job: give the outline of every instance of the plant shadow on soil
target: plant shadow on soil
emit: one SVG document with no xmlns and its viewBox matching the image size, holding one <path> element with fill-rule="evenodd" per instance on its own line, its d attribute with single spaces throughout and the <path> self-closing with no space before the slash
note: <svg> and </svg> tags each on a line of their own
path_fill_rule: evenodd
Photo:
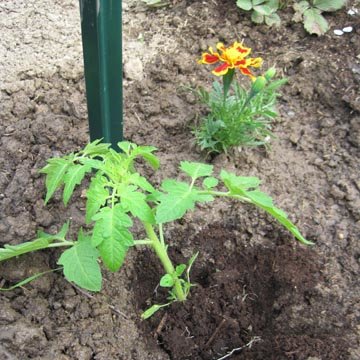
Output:
<svg viewBox="0 0 360 360">
<path fill-rule="evenodd" d="M 327 360 L 347 359 L 345 352 L 346 344 L 336 329 L 330 330 L 322 327 L 312 321 L 311 305 L 317 296 L 316 284 L 323 280 L 321 274 L 322 262 L 320 257 L 313 248 L 301 246 L 287 239 L 272 247 L 236 245 L 236 236 L 230 227 L 214 224 L 198 233 L 192 245 L 200 250 L 200 254 L 194 265 L 191 276 L 192 282 L 197 285 L 192 288 L 190 298 L 183 304 L 175 303 L 161 310 L 151 318 L 139 325 L 147 332 L 152 332 L 157 342 L 174 360 L 197 359 L 211 360 L 221 358 L 236 348 L 242 348 L 232 354 L 231 359 L 308 359 L 325 353 Z M 136 262 L 137 301 L 140 308 L 144 309 L 151 303 L 166 303 L 166 293 L 157 287 L 162 270 L 147 250 L 138 255 Z M 172 255 L 179 263 L 186 261 L 183 256 L 173 251 Z M 299 322 L 299 314 L 305 317 Z M 147 298 L 150 294 L 154 295 L 152 299 Z M 223 239 L 227 240 L 225 248 Z M 252 341 L 252 346 L 246 346 Z"/>
</svg>

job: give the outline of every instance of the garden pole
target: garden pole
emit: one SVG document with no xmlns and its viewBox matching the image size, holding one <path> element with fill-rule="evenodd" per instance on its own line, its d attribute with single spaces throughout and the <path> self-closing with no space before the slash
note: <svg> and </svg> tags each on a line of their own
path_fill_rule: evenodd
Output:
<svg viewBox="0 0 360 360">
<path fill-rule="evenodd" d="M 123 138 L 122 66 L 122 0 L 80 0 L 80 6 L 81 24 L 84 64 L 87 102 L 90 136 L 91 141 L 102 138 L 104 142 L 114 145 Z"/>
</svg>

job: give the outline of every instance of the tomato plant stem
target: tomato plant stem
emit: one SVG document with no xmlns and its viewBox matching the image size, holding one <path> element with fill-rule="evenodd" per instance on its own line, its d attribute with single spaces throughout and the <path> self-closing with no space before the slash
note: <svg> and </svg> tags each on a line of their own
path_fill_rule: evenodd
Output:
<svg viewBox="0 0 360 360">
<path fill-rule="evenodd" d="M 182 301 L 186 300 L 186 296 L 180 282 L 180 280 L 176 274 L 175 269 L 168 255 L 166 250 L 166 246 L 161 243 L 153 228 L 151 224 L 144 223 L 145 230 L 149 238 L 152 242 L 152 246 L 155 252 L 159 258 L 167 274 L 170 274 L 174 279 L 174 284 L 173 289 L 176 296 L 177 300 Z"/>
</svg>

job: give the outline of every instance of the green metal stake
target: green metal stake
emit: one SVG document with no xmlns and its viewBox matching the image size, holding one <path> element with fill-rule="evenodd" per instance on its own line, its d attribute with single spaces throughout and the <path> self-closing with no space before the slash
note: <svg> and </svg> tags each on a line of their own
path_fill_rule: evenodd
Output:
<svg viewBox="0 0 360 360">
<path fill-rule="evenodd" d="M 91 141 L 102 138 L 104 142 L 114 145 L 123 139 L 122 66 L 122 0 L 80 0 L 80 9 L 83 49 L 86 89 L 90 136 Z"/>
</svg>

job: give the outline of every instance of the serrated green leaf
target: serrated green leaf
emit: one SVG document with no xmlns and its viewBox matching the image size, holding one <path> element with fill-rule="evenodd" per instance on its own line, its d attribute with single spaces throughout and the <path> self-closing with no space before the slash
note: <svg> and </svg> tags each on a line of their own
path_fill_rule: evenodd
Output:
<svg viewBox="0 0 360 360">
<path fill-rule="evenodd" d="M 250 189 L 255 189 L 259 187 L 261 180 L 256 177 L 244 177 L 235 175 L 224 170 L 222 170 L 220 174 L 220 176 L 225 185 L 230 191 L 231 192 L 237 194 L 243 194 L 244 191 L 248 191 Z"/>
<path fill-rule="evenodd" d="M 287 214 L 283 211 L 274 206 L 273 202 L 270 196 L 258 190 L 252 191 L 243 193 L 242 196 L 246 197 L 255 205 L 259 207 L 267 212 L 275 218 L 281 224 L 288 230 L 302 243 L 308 245 L 312 245 L 313 243 L 305 239 L 301 234 L 295 225 L 287 218 Z"/>
<path fill-rule="evenodd" d="M 90 223 L 93 216 L 97 213 L 101 206 L 105 205 L 106 201 L 109 196 L 109 191 L 106 187 L 108 181 L 105 177 L 100 174 L 102 173 L 97 173 L 96 176 L 91 179 L 91 183 L 86 193 L 87 202 L 86 200 L 86 224 Z"/>
<path fill-rule="evenodd" d="M 162 193 L 159 191 L 155 190 L 154 192 L 148 195 L 147 194 L 146 201 L 149 202 L 153 202 L 158 203 L 160 200 Z"/>
<path fill-rule="evenodd" d="M 309 2 L 307 1 L 302 1 L 294 3 L 293 8 L 295 12 L 294 16 L 293 17 L 293 21 L 297 22 L 301 22 L 303 19 L 303 14 L 310 6 Z"/>
<path fill-rule="evenodd" d="M 246 196 L 258 204 L 259 204 L 265 207 L 273 207 L 273 201 L 271 197 L 264 193 L 258 190 L 254 190 L 256 191 L 246 191 Z"/>
<path fill-rule="evenodd" d="M 68 222 L 64 223 L 60 230 L 57 234 L 49 234 L 42 231 L 38 231 L 37 234 L 37 238 L 44 238 L 51 242 L 55 240 L 67 240 L 65 239 L 69 229 L 70 223 L 70 221 L 66 221 Z"/>
<path fill-rule="evenodd" d="M 174 283 L 174 279 L 172 275 L 168 274 L 166 274 L 161 278 L 160 282 L 160 286 L 163 287 L 173 287 Z"/>
<path fill-rule="evenodd" d="M 260 183 L 259 179 L 255 177 L 241 177 L 223 170 L 220 175 L 225 185 L 234 197 L 241 196 L 241 198 L 259 207 L 269 213 L 285 227 L 301 242 L 308 245 L 313 243 L 304 238 L 296 227 L 287 217 L 286 213 L 280 209 L 276 208 L 271 197 L 257 189 Z"/>
<path fill-rule="evenodd" d="M 44 238 L 39 238 L 32 241 L 27 242 L 17 245 L 5 245 L 4 248 L 0 248 L 0 261 L 6 260 L 26 253 L 38 250 L 47 248 L 48 246 L 51 242 L 51 240 Z"/>
<path fill-rule="evenodd" d="M 193 195 L 195 195 L 194 200 L 200 203 L 206 202 L 210 202 L 214 201 L 214 197 L 212 195 L 208 194 L 202 194 L 197 192 Z"/>
<path fill-rule="evenodd" d="M 305 11 L 303 15 L 304 17 L 304 28 L 311 34 L 315 34 L 319 36 L 322 35 L 328 31 L 329 27 L 329 26 L 325 18 L 321 15 L 321 11 L 318 9 L 314 8 L 310 8 Z"/>
<path fill-rule="evenodd" d="M 275 207 L 267 208 L 262 208 L 270 214 L 276 219 L 286 228 L 302 243 L 306 245 L 313 245 L 314 243 L 304 238 L 300 232 L 297 228 L 287 217 L 286 213 L 279 209 L 274 206 Z"/>
<path fill-rule="evenodd" d="M 254 10 L 251 15 L 251 20 L 255 23 L 260 24 L 264 22 L 264 15 L 260 14 L 260 13 Z"/>
<path fill-rule="evenodd" d="M 341 9 L 346 4 L 346 0 L 313 0 L 313 6 L 314 6 L 322 11 L 329 12 L 335 11 Z"/>
<path fill-rule="evenodd" d="M 4 248 L 0 248 L 0 261 L 6 260 L 20 255 L 38 250 L 44 249 L 48 248 L 49 244 L 56 240 L 64 240 L 69 228 L 69 222 L 65 223 L 57 234 L 48 234 L 44 232 L 40 231 L 37 234 L 37 239 L 16 245 L 11 245 L 5 244 Z"/>
<path fill-rule="evenodd" d="M 281 22 L 281 20 L 278 14 L 274 13 L 273 13 L 268 16 L 265 16 L 265 23 L 269 26 L 280 26 Z"/>
<path fill-rule="evenodd" d="M 132 142 L 125 141 L 121 141 L 123 142 L 118 142 L 117 145 L 119 148 L 127 154 L 129 154 L 131 150 L 132 149 L 134 144 L 130 143 Z"/>
<path fill-rule="evenodd" d="M 133 223 L 130 217 L 125 212 L 123 207 L 119 204 L 115 204 L 114 207 L 105 207 L 103 208 L 91 218 L 95 221 L 102 220 L 105 222 L 105 228 L 104 236 L 111 236 L 114 227 L 131 227 Z"/>
<path fill-rule="evenodd" d="M 270 15 L 272 13 L 272 9 L 269 6 L 264 4 L 265 5 L 262 5 L 254 6 L 254 12 L 256 12 L 261 15 L 266 16 Z"/>
<path fill-rule="evenodd" d="M 91 242 L 93 245 L 97 245 L 104 263 L 110 271 L 116 271 L 121 267 L 129 247 L 133 245 L 134 241 L 131 232 L 126 228 L 132 226 L 132 222 L 129 216 L 125 213 L 123 208 L 120 204 L 116 204 L 113 208 L 107 207 L 101 209 L 97 214 L 93 216 L 93 220 L 96 221 Z"/>
<path fill-rule="evenodd" d="M 127 158 L 127 155 L 118 152 L 113 149 L 109 149 L 109 153 L 110 155 L 106 157 L 105 162 L 105 172 L 106 170 L 106 169 L 110 169 L 115 166 L 116 168 L 119 167 L 121 167 L 120 168 L 124 166 L 124 163 Z"/>
<path fill-rule="evenodd" d="M 279 0 L 268 0 L 267 3 L 268 6 L 274 11 L 276 11 L 279 7 Z"/>
<path fill-rule="evenodd" d="M 188 175 L 194 180 L 201 177 L 209 176 L 212 174 L 213 170 L 213 166 L 211 165 L 200 163 L 184 161 L 183 160 L 180 164 L 180 169 Z"/>
<path fill-rule="evenodd" d="M 73 155 L 68 157 L 58 158 L 54 158 L 47 160 L 48 164 L 40 170 L 40 173 L 46 174 L 46 181 L 45 181 L 47 192 L 45 200 L 45 204 L 48 202 L 56 190 L 61 186 L 63 182 L 64 176 L 68 168 L 72 163 Z"/>
<path fill-rule="evenodd" d="M 251 0 L 237 0 L 236 5 L 240 8 L 246 11 L 247 11 L 251 10 L 253 5 Z"/>
<path fill-rule="evenodd" d="M 97 139 L 90 143 L 86 145 L 86 146 L 83 151 L 84 155 L 88 155 L 92 156 L 99 155 L 104 155 L 107 153 L 110 146 L 110 144 L 106 143 L 101 143 L 102 139 Z"/>
<path fill-rule="evenodd" d="M 121 234 L 121 238 L 113 236 L 108 237 L 104 239 L 101 243 L 98 248 L 100 252 L 101 258 L 103 259 L 104 263 L 109 270 L 113 272 L 117 271 L 122 265 L 126 256 L 129 246 L 132 246 L 132 234 L 126 229 L 116 231 Z M 131 245 L 125 245 L 121 242 L 126 238 L 126 242 Z"/>
<path fill-rule="evenodd" d="M 58 261 L 58 265 L 63 265 L 64 269 L 63 269 L 66 279 L 85 289 L 93 291 L 100 291 L 101 287 L 102 279 L 100 267 L 97 260 L 99 254 L 97 250 L 91 246 L 90 238 L 84 237 L 84 239 L 80 239 L 75 245 L 63 252 Z"/>
<path fill-rule="evenodd" d="M 67 169 L 66 173 L 64 176 L 63 181 L 65 185 L 64 184 L 63 199 L 64 205 L 66 206 L 74 190 L 75 186 L 80 184 L 84 177 L 86 173 L 90 171 L 92 169 L 88 166 L 84 165 L 79 165 L 81 164 L 75 165 L 71 164 Z"/>
<path fill-rule="evenodd" d="M 208 189 L 209 189 L 213 188 L 217 186 L 219 181 L 217 181 L 219 180 L 213 177 L 208 177 L 206 178 L 205 178 L 203 182 L 203 186 Z"/>
<path fill-rule="evenodd" d="M 160 197 L 160 203 L 157 208 L 156 215 L 156 223 L 165 223 L 180 218 L 184 215 L 186 211 L 194 208 L 195 202 L 196 194 L 190 186 L 189 184 L 170 179 L 163 181 L 161 188 L 168 193 L 166 194 L 162 193 Z"/>
<path fill-rule="evenodd" d="M 252 0 L 253 5 L 256 6 L 267 2 L 267 0 Z"/>
<path fill-rule="evenodd" d="M 126 186 L 118 188 L 118 193 L 121 199 L 121 203 L 124 207 L 126 209 L 131 212 L 133 216 L 137 217 L 141 220 L 148 223 L 153 224 L 155 223 L 155 219 L 151 209 L 149 205 L 147 204 L 146 199 L 146 195 L 138 191 L 135 186 L 129 185 L 131 186 Z"/>
<path fill-rule="evenodd" d="M 133 156 L 140 156 L 144 158 L 152 167 L 152 168 L 156 170 L 160 167 L 160 162 L 157 156 L 152 153 L 157 150 L 157 148 L 152 146 L 138 146 L 132 153 Z"/>
<path fill-rule="evenodd" d="M 131 174 L 128 179 L 129 183 L 131 183 L 138 186 L 142 189 L 150 193 L 155 192 L 155 191 L 154 187 L 150 184 L 146 178 L 142 176 L 138 173 L 133 173 L 135 174 Z"/>
<path fill-rule="evenodd" d="M 79 158 L 78 160 L 81 164 L 85 166 L 90 167 L 95 170 L 102 170 L 102 172 L 105 168 L 105 165 L 103 161 L 89 158 L 83 157 L 84 158 Z"/>
<path fill-rule="evenodd" d="M 98 220 L 100 221 L 96 221 L 93 227 L 93 229 L 91 239 L 91 243 L 94 248 L 96 248 L 101 244 L 104 239 L 104 233 L 103 235 L 104 229 L 103 230 L 104 224 L 102 220 Z"/>
</svg>

